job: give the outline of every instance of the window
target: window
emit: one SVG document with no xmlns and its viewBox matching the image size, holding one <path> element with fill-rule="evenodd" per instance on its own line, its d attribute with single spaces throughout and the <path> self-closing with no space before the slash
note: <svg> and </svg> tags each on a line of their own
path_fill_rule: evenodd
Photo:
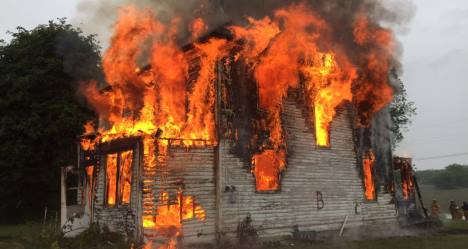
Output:
<svg viewBox="0 0 468 249">
<path fill-rule="evenodd" d="M 116 196 L 117 174 L 118 154 L 109 154 L 108 156 L 107 154 L 106 167 L 106 192 L 107 196 L 106 200 L 108 205 L 111 206 L 115 205 L 116 201 Z"/>
<path fill-rule="evenodd" d="M 255 176 L 256 180 L 256 191 L 275 191 L 279 190 L 280 184 L 280 173 L 284 166 L 284 162 L 280 159 L 283 157 L 273 150 L 265 150 L 260 154 L 254 155 L 252 161 L 254 168 L 252 170 Z"/>
<path fill-rule="evenodd" d="M 132 167 L 133 155 L 133 151 L 126 151 L 121 153 L 109 154 L 107 155 L 106 166 L 106 202 L 108 206 L 115 206 L 117 203 L 121 205 L 126 205 L 130 204 L 131 194 Z"/>
<path fill-rule="evenodd" d="M 121 154 L 120 167 L 119 192 L 120 200 L 121 204 L 130 204 L 131 189 L 132 167 L 133 152 L 131 151 L 126 151 L 128 152 L 124 152 Z"/>
<path fill-rule="evenodd" d="M 330 147 L 330 134 L 329 136 L 330 117 L 326 112 L 324 106 L 321 105 L 317 103 L 315 103 L 314 113 L 315 119 L 315 132 L 316 142 L 317 146 L 326 148 Z"/>
<path fill-rule="evenodd" d="M 373 174 L 373 170 L 375 161 L 375 157 L 373 153 L 372 152 L 368 152 L 366 156 L 363 159 L 363 174 L 365 189 L 365 196 L 366 200 L 371 201 L 376 199 L 375 187 L 374 183 Z"/>
</svg>

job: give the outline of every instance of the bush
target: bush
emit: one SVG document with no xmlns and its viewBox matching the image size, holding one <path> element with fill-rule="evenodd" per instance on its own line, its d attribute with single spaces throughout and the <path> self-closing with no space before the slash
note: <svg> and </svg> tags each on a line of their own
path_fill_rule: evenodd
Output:
<svg viewBox="0 0 468 249">
<path fill-rule="evenodd" d="M 131 239 L 126 239 L 124 235 L 115 232 L 111 232 L 107 227 L 100 227 L 96 224 L 92 224 L 89 228 L 85 230 L 79 235 L 73 238 L 68 238 L 64 236 L 64 234 L 49 226 L 43 226 L 39 231 L 23 233 L 17 240 L 25 249 L 131 249 L 137 249 L 142 247 L 142 245 Z"/>
<path fill-rule="evenodd" d="M 43 226 L 38 233 L 33 232 L 22 234 L 19 239 L 19 242 L 27 249 L 61 249 L 60 245 L 60 241 L 62 237 L 63 237 L 61 233 L 56 231 L 53 227 L 47 226 Z"/>
<path fill-rule="evenodd" d="M 121 249 L 138 248 L 136 242 L 132 240 L 127 240 L 121 233 L 112 232 L 106 227 L 102 228 L 96 224 L 92 224 L 92 225 L 78 236 L 74 238 L 62 238 L 60 245 L 60 249 Z"/>
</svg>

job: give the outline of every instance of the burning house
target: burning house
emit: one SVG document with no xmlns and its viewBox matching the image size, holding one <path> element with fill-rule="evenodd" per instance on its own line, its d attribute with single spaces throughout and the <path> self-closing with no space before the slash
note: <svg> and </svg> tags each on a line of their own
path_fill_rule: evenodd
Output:
<svg viewBox="0 0 468 249">
<path fill-rule="evenodd" d="M 98 122 L 88 124 L 79 146 L 80 202 L 89 221 L 144 240 L 148 246 L 200 243 L 235 238 L 246 217 L 263 238 L 291 235 L 295 231 L 316 231 L 339 230 L 346 222 L 346 227 L 359 227 L 380 224 L 396 225 L 397 221 L 396 207 L 393 198 L 393 171 L 389 130 L 382 128 L 389 116 L 385 108 L 391 101 L 395 90 L 392 83 L 395 44 L 391 31 L 380 26 L 369 16 L 360 1 L 345 7 L 356 12 L 342 20 L 328 20 L 324 13 L 334 10 L 332 5 L 316 10 L 306 2 L 277 8 L 270 17 L 248 18 L 245 25 L 227 24 L 211 30 L 202 18 L 194 18 L 188 26 L 192 42 L 183 44 L 178 34 L 181 23 L 177 17 L 163 23 L 151 10 L 128 6 L 121 9 L 110 46 L 104 55 L 103 64 L 106 82 L 86 82 L 80 90 L 99 115 Z"/>
</svg>

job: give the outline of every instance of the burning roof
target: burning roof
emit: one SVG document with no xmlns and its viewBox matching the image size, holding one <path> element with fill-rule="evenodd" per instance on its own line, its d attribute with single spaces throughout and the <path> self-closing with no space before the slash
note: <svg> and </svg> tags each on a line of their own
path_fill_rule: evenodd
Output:
<svg viewBox="0 0 468 249">
<path fill-rule="evenodd" d="M 244 26 L 234 22 L 224 27 L 231 33 L 228 38 L 220 36 L 201 36 L 211 29 L 202 17 L 195 17 L 188 23 L 180 16 L 172 16 L 169 21 L 149 8 L 141 8 L 131 5 L 120 7 L 110 46 L 104 54 L 103 67 L 107 84 L 111 86 L 111 91 L 101 92 L 96 81 L 84 83 L 80 90 L 100 116 L 99 135 L 96 141 L 103 142 L 123 137 L 140 136 L 144 138 L 145 167 L 150 167 L 157 162 L 153 140 L 157 131 L 162 138 L 179 140 L 183 146 L 192 146 L 194 141 L 201 140 L 210 145 L 217 145 L 218 139 L 215 108 L 218 94 L 224 99 L 226 93 L 220 93 L 215 81 L 220 68 L 242 64 L 250 75 L 256 91 L 248 94 L 255 95 L 256 102 L 247 107 L 253 109 L 255 114 L 237 130 L 252 129 L 248 141 L 243 141 L 245 148 L 249 148 L 253 167 L 252 171 L 257 177 L 257 190 L 278 190 L 279 173 L 286 168 L 286 156 L 285 135 L 281 118 L 283 102 L 289 90 L 300 91 L 310 124 L 315 129 L 316 141 L 310 141 L 320 147 L 330 147 L 329 130 L 338 106 L 346 103 L 354 105 L 356 127 L 368 127 L 374 115 L 392 100 L 394 90 L 390 81 L 389 71 L 394 67 L 395 40 L 391 31 L 382 27 L 369 16 L 368 6 L 360 1 L 350 5 L 349 9 L 356 12 L 339 19 L 332 13 L 333 7 L 316 9 L 314 4 L 301 1 L 274 10 L 268 17 L 247 17 Z M 193 202 L 192 197 L 179 196 L 178 202 L 167 206 L 163 213 L 170 213 L 186 202 Z M 180 41 L 181 27 L 189 32 L 189 36 L 193 41 L 189 50 Z M 372 171 L 374 158 L 371 151 L 365 161 L 365 171 Z M 147 217 L 145 225 L 159 227 L 165 224 L 154 224 L 154 217 Z M 230 89 L 243 88 L 248 82 L 239 81 Z M 375 189 L 369 189 L 366 195 L 370 199 L 375 198 Z M 374 180 L 366 174 L 366 186 Z M 245 99 L 238 99 L 233 101 L 249 103 Z M 244 113 L 236 112 L 237 117 L 241 119 Z M 163 194 L 160 200 L 168 200 Z"/>
</svg>

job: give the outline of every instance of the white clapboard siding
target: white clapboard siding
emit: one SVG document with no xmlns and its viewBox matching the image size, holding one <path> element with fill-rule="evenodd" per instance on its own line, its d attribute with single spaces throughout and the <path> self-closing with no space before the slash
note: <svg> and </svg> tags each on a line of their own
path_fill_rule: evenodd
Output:
<svg viewBox="0 0 468 249">
<path fill-rule="evenodd" d="M 169 149 L 168 154 L 161 163 L 142 173 L 139 181 L 132 181 L 132 204 L 128 207 L 108 208 L 104 206 L 105 167 L 96 167 L 97 180 L 94 213 L 95 221 L 108 226 L 114 231 L 127 232 L 132 229 L 141 228 L 141 215 L 154 213 L 160 191 L 167 191 L 173 194 L 182 186 L 184 195 L 190 195 L 206 211 L 206 220 L 195 219 L 183 221 L 181 241 L 187 245 L 194 243 L 213 243 L 218 235 L 233 238 L 240 222 L 249 214 L 261 237 L 266 239 L 274 237 L 291 235 L 295 226 L 301 231 L 315 231 L 338 230 L 348 215 L 348 227 L 396 223 L 396 211 L 389 194 L 378 194 L 378 201 L 366 202 L 364 198 L 364 189 L 356 156 L 353 138 L 352 121 L 348 108 L 339 108 L 330 129 L 331 148 L 316 148 L 314 134 L 302 111 L 293 101 L 286 100 L 282 117 L 285 130 L 288 153 L 287 166 L 281 177 L 281 189 L 274 193 L 258 193 L 255 188 L 255 179 L 248 165 L 231 152 L 230 141 L 221 140 L 218 147 L 194 148 L 189 149 L 173 147 Z M 143 162 L 137 145 L 134 158 L 134 176 L 138 175 L 138 170 Z M 161 243 L 165 238 L 158 238 L 153 231 L 146 229 L 142 232 L 156 243 Z M 317 209 L 317 190 L 323 194 L 324 209 Z M 224 192 L 226 186 L 235 186 L 236 192 Z M 101 166 L 106 165 L 103 157 Z M 220 177 L 217 182 L 217 172 Z"/>
<path fill-rule="evenodd" d="M 140 201 L 139 198 L 139 179 L 140 149 L 140 145 L 137 143 L 133 150 L 132 172 L 131 195 L 130 205 L 123 206 L 107 207 L 105 204 L 105 185 L 106 155 L 100 156 L 100 162 L 95 169 L 96 170 L 95 174 L 96 178 L 95 187 L 94 210 L 93 215 L 93 221 L 101 225 L 107 227 L 112 231 L 120 232 L 126 235 L 135 235 L 139 225 L 138 217 Z"/>
<path fill-rule="evenodd" d="M 259 193 L 255 191 L 255 179 L 251 172 L 240 159 L 229 153 L 230 149 L 228 141 L 222 141 L 220 145 L 222 186 L 236 186 L 236 192 L 223 192 L 221 204 L 221 233 L 234 238 L 238 224 L 249 214 L 254 225 L 259 231 L 261 237 L 287 236 L 292 234 L 294 226 L 298 226 L 299 230 L 309 231 L 334 230 L 339 229 L 346 216 L 349 216 L 348 222 L 349 226 L 355 226 L 364 225 L 370 222 L 387 221 L 396 222 L 396 215 L 394 205 L 390 203 L 390 197 L 381 196 L 379 202 L 365 202 L 364 197 L 362 180 L 358 169 L 353 140 L 352 122 L 346 108 L 339 109 L 330 129 L 331 143 L 331 148 L 316 148 L 314 134 L 311 130 L 302 112 L 293 101 L 285 101 L 283 115 L 283 125 L 287 134 L 288 160 L 287 169 L 282 173 L 281 190 L 275 193 Z M 316 191 L 322 192 L 325 205 L 323 209 L 317 210 Z M 356 205 L 361 206 L 356 213 Z"/>
</svg>

